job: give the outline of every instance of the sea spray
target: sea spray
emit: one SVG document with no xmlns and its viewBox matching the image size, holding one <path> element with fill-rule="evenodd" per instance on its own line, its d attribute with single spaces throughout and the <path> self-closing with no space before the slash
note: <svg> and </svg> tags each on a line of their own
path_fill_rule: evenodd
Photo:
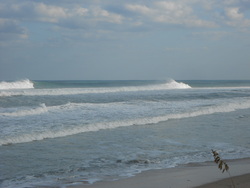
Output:
<svg viewBox="0 0 250 188">
<path fill-rule="evenodd" d="M 4 81 L 0 82 L 0 90 L 6 90 L 21 89 L 29 89 L 34 88 L 34 86 L 33 82 L 29 81 L 31 80 L 25 79 L 23 80 L 22 80 L 11 82 L 6 82 Z"/>
</svg>

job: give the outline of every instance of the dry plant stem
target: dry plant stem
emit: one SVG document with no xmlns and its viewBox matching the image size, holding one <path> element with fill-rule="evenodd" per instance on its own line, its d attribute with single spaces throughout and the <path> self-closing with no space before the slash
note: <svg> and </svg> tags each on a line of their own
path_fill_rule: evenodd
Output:
<svg viewBox="0 0 250 188">
<path fill-rule="evenodd" d="M 218 168 L 223 171 L 222 172 L 223 174 L 226 170 L 228 172 L 233 188 L 236 188 L 233 180 L 229 171 L 229 167 L 226 162 L 225 162 L 222 160 L 221 159 L 218 153 L 219 152 L 217 152 L 213 150 L 212 151 L 214 159 L 214 161 L 217 165 L 218 163 Z"/>
<path fill-rule="evenodd" d="M 229 171 L 227 171 L 229 175 L 233 188 L 237 188 L 236 187 L 233 180 L 231 175 Z"/>
</svg>

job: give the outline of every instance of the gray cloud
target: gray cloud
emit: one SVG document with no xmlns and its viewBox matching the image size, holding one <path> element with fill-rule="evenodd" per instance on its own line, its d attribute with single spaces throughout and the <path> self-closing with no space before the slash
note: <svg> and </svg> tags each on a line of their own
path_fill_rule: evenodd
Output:
<svg viewBox="0 0 250 188">
<path fill-rule="evenodd" d="M 25 28 L 21 27 L 16 21 L 12 20 L 4 19 L 0 19 L 0 40 L 5 41 L 15 40 L 20 39 L 26 39 L 28 36 Z"/>
</svg>

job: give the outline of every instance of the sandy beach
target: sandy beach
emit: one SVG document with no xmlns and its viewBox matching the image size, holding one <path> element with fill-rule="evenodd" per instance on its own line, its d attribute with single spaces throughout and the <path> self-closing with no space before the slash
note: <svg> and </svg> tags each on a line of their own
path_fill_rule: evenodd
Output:
<svg viewBox="0 0 250 188">
<path fill-rule="evenodd" d="M 87 185 L 85 181 L 79 182 L 75 182 L 75 185 L 67 187 L 70 188 L 134 188 L 189 188 L 193 187 L 206 188 L 211 188 L 218 187 L 216 188 L 232 187 L 231 179 L 228 173 L 226 172 L 223 173 L 218 169 L 216 164 L 212 162 L 206 162 L 204 163 L 194 163 L 181 166 L 175 168 L 158 170 L 152 170 L 143 172 L 133 177 L 118 180 L 114 181 L 103 181 L 97 182 L 93 184 Z M 230 168 L 229 171 L 233 180 L 233 181 L 237 188 L 250 188 L 250 159 L 230 160 L 226 160 Z"/>
</svg>

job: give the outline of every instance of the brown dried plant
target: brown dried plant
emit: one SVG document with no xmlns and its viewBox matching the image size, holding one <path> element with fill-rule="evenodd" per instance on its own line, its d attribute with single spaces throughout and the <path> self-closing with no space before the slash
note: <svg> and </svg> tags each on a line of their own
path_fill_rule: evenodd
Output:
<svg viewBox="0 0 250 188">
<path fill-rule="evenodd" d="M 228 172 L 229 176 L 230 177 L 233 188 L 235 188 L 235 185 L 233 180 L 229 171 L 229 167 L 227 163 L 221 159 L 221 158 L 218 153 L 219 152 L 217 152 L 213 150 L 212 151 L 214 159 L 214 161 L 217 165 L 218 163 L 218 167 L 222 172 L 223 174 L 225 171 Z"/>
<path fill-rule="evenodd" d="M 218 168 L 223 171 L 221 172 L 224 173 L 224 172 L 229 170 L 229 165 L 228 167 L 227 163 L 222 160 L 221 159 L 218 153 L 219 152 L 217 152 L 213 150 L 212 151 L 214 159 L 214 161 L 217 165 L 218 163 Z"/>
</svg>

